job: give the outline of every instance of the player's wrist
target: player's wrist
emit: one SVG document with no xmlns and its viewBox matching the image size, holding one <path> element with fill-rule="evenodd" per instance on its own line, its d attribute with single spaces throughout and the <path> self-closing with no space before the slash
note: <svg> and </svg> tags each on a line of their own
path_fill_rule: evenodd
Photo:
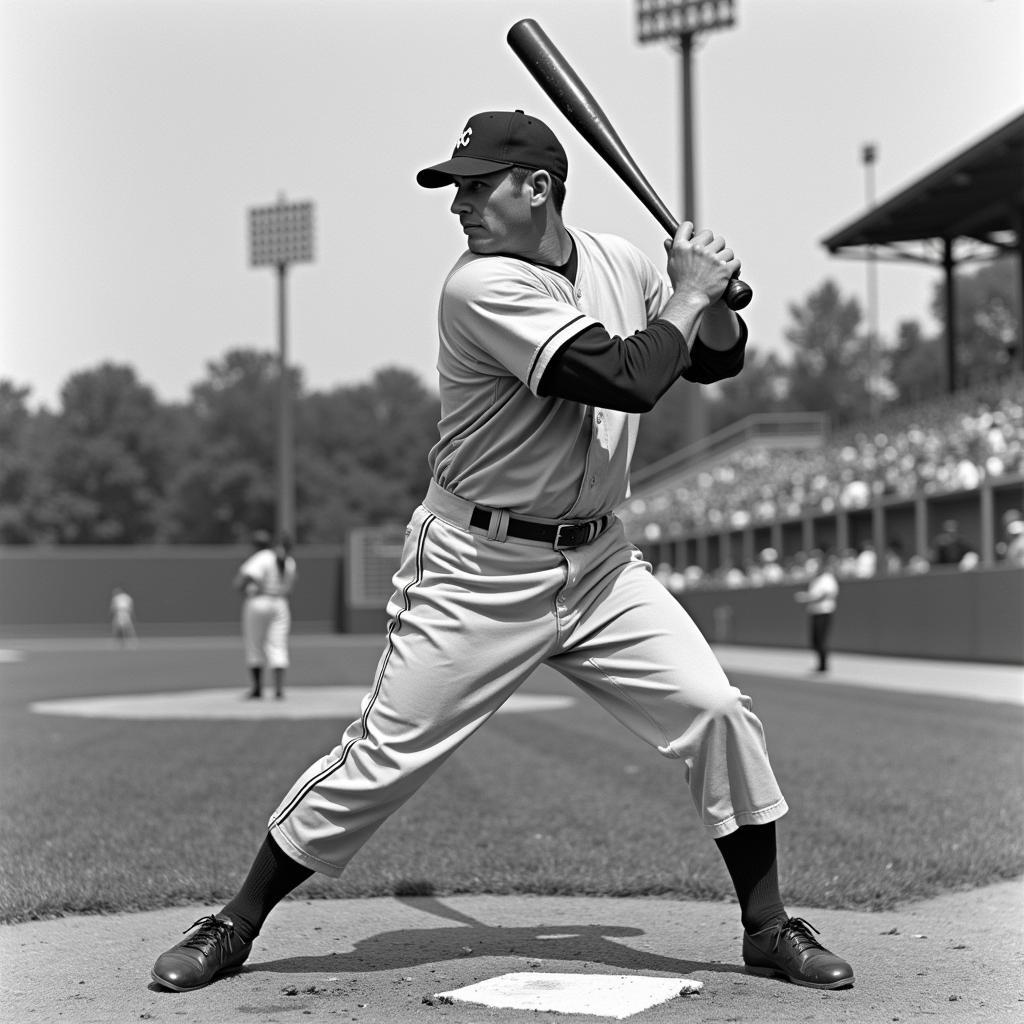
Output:
<svg viewBox="0 0 1024 1024">
<path fill-rule="evenodd" d="M 680 329 L 684 336 L 688 336 L 693 326 L 704 314 L 709 307 L 710 301 L 705 293 L 697 291 L 676 291 L 671 297 L 659 315 L 663 319 L 667 320 Z"/>
</svg>

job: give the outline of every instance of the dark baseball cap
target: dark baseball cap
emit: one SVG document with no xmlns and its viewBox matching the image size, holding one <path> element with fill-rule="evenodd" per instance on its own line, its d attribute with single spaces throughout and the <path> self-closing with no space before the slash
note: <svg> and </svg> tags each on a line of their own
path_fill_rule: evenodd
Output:
<svg viewBox="0 0 1024 1024">
<path fill-rule="evenodd" d="M 568 163 L 565 151 L 552 131 L 544 122 L 520 110 L 483 112 L 471 116 L 458 139 L 450 159 L 419 171 L 416 180 L 424 188 L 436 188 L 452 184 L 454 175 L 465 177 L 483 176 L 516 165 L 532 169 L 544 169 L 563 182 L 567 179 Z"/>
</svg>

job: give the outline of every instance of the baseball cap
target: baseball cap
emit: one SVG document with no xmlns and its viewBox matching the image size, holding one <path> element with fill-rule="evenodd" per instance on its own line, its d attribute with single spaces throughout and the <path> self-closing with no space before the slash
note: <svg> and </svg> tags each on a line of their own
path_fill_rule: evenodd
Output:
<svg viewBox="0 0 1024 1024">
<path fill-rule="evenodd" d="M 540 120 L 519 110 L 511 111 L 488 111 L 472 115 L 459 136 L 450 159 L 419 171 L 416 178 L 418 184 L 426 188 L 442 187 L 453 183 L 453 175 L 469 177 L 486 175 L 516 165 L 534 169 L 544 169 L 563 182 L 567 179 L 568 163 L 565 151 L 549 127 Z"/>
</svg>

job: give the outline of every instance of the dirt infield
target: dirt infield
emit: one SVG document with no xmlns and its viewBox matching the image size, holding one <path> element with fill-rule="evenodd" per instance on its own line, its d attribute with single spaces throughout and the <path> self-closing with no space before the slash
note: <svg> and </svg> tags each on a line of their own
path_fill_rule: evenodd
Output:
<svg viewBox="0 0 1024 1024">
<path fill-rule="evenodd" d="M 675 998 L 627 1018 L 645 1024 L 726 1021 L 778 1024 L 809 1020 L 862 1024 L 916 1021 L 1016 1024 L 1024 1014 L 1021 964 L 1024 960 L 1024 884 L 1016 882 L 950 895 L 877 914 L 792 907 L 821 929 L 823 941 L 854 964 L 857 984 L 850 990 L 822 992 L 745 974 L 740 961 L 740 933 L 733 905 L 645 898 L 477 897 L 287 901 L 275 910 L 243 971 L 198 991 L 181 995 L 158 988 L 148 978 L 153 961 L 206 907 L 35 922 L 0 928 L 3 975 L 0 1015 L 5 1021 L 116 1024 L 138 1020 L 202 1024 L 235 1021 L 342 1020 L 370 1024 L 518 1022 L 527 1020 L 596 1021 L 601 1015 L 553 1014 L 439 1002 L 433 995 L 512 972 L 679 977 L 703 982 L 701 994 Z"/>
</svg>

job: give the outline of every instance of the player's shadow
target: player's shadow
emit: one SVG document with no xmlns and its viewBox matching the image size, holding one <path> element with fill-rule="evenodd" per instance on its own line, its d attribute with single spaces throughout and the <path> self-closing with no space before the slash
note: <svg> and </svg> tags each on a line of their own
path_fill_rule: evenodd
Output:
<svg viewBox="0 0 1024 1024">
<path fill-rule="evenodd" d="M 459 922 L 456 926 L 383 932 L 357 941 L 351 951 L 249 962 L 243 970 L 290 974 L 315 973 L 361 973 L 409 969 L 438 962 L 493 957 L 509 957 L 541 960 L 548 969 L 553 961 L 596 963 L 628 972 L 652 971 L 683 975 L 698 971 L 726 973 L 745 973 L 740 965 L 665 956 L 625 945 L 613 940 L 644 935 L 643 929 L 618 925 L 561 923 L 550 925 L 540 924 L 511 927 L 488 925 L 448 907 L 438 900 L 424 897 L 404 901 L 418 911 L 428 912 Z"/>
</svg>

